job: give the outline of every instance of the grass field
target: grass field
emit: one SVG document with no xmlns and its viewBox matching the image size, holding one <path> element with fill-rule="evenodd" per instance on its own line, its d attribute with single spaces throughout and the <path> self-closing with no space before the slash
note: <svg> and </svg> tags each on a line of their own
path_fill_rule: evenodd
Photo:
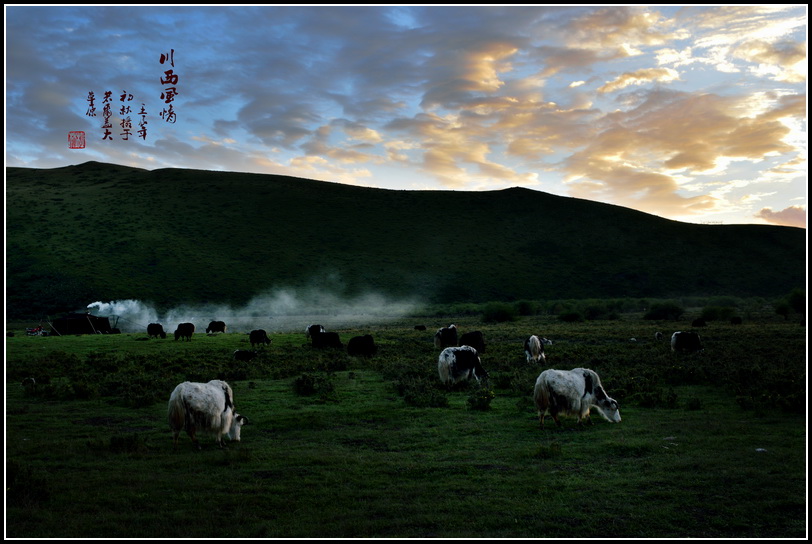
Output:
<svg viewBox="0 0 812 544">
<path fill-rule="evenodd" d="M 691 355 L 672 354 L 667 343 L 653 340 L 656 329 L 669 334 L 684 325 L 624 317 L 613 321 L 565 323 L 545 317 L 525 317 L 509 323 L 486 324 L 471 316 L 454 321 L 461 331 L 482 330 L 488 346 L 481 360 L 491 376 L 485 391 L 494 393 L 492 400 L 481 402 L 483 389 L 471 386 L 448 391 L 438 385 L 433 330 L 450 322 L 429 318 L 338 331 L 345 344 L 355 334 L 373 333 L 380 352 L 366 361 L 335 351 L 316 351 L 305 343 L 304 333 L 272 333 L 272 343 L 248 366 L 231 361 L 233 349 L 249 349 L 246 334 L 197 335 L 188 343 L 146 338 L 146 333 L 96 336 L 6 338 L 6 536 L 12 538 L 364 538 L 587 538 L 806 538 L 806 331 L 796 323 L 773 321 L 736 326 L 712 322 L 702 332 L 705 352 Z M 563 426 L 539 428 L 530 393 L 540 369 L 526 364 L 521 342 L 531 333 L 549 337 L 547 368 L 590 367 L 598 372 L 609 395 L 619 401 L 622 423 L 612 424 L 593 414 L 594 425 L 577 427 L 573 418 L 563 418 Z M 240 442 L 221 450 L 208 438 L 197 452 L 184 434 L 175 452 L 166 420 L 166 403 L 174 384 L 184 380 L 206 381 L 220 377 L 232 384 L 237 410 L 249 418 Z M 38 376 L 37 388 L 20 386 L 23 378 Z M 428 325 L 428 331 L 413 330 L 418 321 Z"/>
</svg>

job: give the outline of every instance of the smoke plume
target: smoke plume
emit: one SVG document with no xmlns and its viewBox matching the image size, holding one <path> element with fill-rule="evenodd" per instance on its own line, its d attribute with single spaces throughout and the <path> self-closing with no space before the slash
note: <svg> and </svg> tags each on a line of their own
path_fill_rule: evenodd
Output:
<svg viewBox="0 0 812 544">
<path fill-rule="evenodd" d="M 204 331 L 211 320 L 225 321 L 228 332 L 248 332 L 254 329 L 264 329 L 269 332 L 284 332 L 303 331 L 307 325 L 317 322 L 329 330 L 378 324 L 410 315 L 420 304 L 416 301 L 395 301 L 373 292 L 353 297 L 341 296 L 318 289 L 275 289 L 252 299 L 242 307 L 212 304 L 180 306 L 161 313 L 147 303 L 133 299 L 104 302 L 99 301 L 88 304 L 87 309 L 94 315 L 109 317 L 112 325 L 124 332 L 144 332 L 149 323 L 161 323 L 170 334 L 180 322 L 194 323 L 196 331 Z"/>
</svg>

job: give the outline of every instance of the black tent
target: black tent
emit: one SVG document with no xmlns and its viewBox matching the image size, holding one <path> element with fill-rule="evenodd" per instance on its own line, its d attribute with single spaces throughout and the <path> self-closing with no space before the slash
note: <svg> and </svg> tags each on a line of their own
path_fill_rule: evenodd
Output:
<svg viewBox="0 0 812 544">
<path fill-rule="evenodd" d="M 113 332 L 108 318 L 95 316 L 88 313 L 71 313 L 64 317 L 52 320 L 50 323 L 52 330 L 52 334 L 60 335 L 83 334 L 108 334 Z"/>
</svg>

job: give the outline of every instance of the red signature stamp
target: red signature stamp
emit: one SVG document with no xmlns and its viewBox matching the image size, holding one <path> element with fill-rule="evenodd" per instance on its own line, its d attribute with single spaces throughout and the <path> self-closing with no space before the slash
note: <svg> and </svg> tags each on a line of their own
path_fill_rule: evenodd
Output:
<svg viewBox="0 0 812 544">
<path fill-rule="evenodd" d="M 84 149 L 86 145 L 85 131 L 69 131 L 68 136 L 68 143 L 70 149 Z"/>
</svg>

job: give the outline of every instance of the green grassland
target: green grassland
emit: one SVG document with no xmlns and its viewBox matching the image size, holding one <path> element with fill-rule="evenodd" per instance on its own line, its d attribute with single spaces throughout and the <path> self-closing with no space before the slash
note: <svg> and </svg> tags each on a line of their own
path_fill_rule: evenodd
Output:
<svg viewBox="0 0 812 544">
<path fill-rule="evenodd" d="M 699 354 L 676 354 L 653 334 L 685 328 L 685 323 L 644 321 L 634 314 L 611 320 L 566 323 L 549 316 L 526 316 L 504 323 L 485 323 L 473 315 L 454 320 L 461 331 L 482 330 L 488 345 L 481 361 L 490 374 L 486 387 L 442 388 L 437 377 L 433 330 L 451 321 L 423 317 L 338 331 L 345 344 L 355 334 L 372 333 L 380 350 L 370 359 L 349 357 L 343 350 L 313 350 L 302 332 L 271 334 L 272 342 L 252 363 L 237 363 L 230 358 L 234 349 L 250 349 L 245 333 L 195 334 L 191 342 L 147 338 L 145 333 L 59 337 L 6 337 L 6 536 L 13 538 L 599 538 L 804 538 L 806 534 L 806 407 L 805 328 L 772 315 L 737 326 L 714 321 L 701 331 L 706 350 Z M 614 425 L 593 414 L 594 425 L 578 427 L 572 417 L 540 430 L 530 394 L 541 368 L 526 363 L 521 343 L 530 333 L 548 337 L 547 368 L 590 367 L 598 372 L 609 395 L 619 401 L 622 422 Z M 221 450 L 207 437 L 198 452 L 184 434 L 176 452 L 166 420 L 166 403 L 174 384 L 184 380 L 206 381 L 225 378 L 233 388 L 236 409 L 249 418 L 240 442 Z M 37 387 L 20 385 L 25 377 L 37 377 Z M 427 332 L 413 329 L 417 323 L 427 324 Z"/>
<path fill-rule="evenodd" d="M 6 536 L 13 538 L 466 538 L 803 538 L 806 534 L 806 331 L 804 327 L 806 268 L 806 230 L 762 225 L 696 225 L 670 221 L 624 208 L 517 188 L 487 192 L 380 190 L 278 176 L 173 169 L 145 170 L 92 162 L 55 169 L 6 168 Z M 289 320 L 251 362 L 234 362 L 233 350 L 251 348 L 244 329 L 229 322 L 228 334 L 195 334 L 191 342 L 147 338 L 143 322 L 126 334 L 32 337 L 23 330 L 48 316 L 112 300 L 139 300 L 163 314 L 180 306 L 251 308 L 266 318 Z M 388 301 L 409 301 L 408 310 L 384 322 L 373 319 L 333 326 L 346 344 L 353 335 L 372 333 L 380 350 L 365 360 L 334 350 L 315 350 L 305 342 L 303 316 L 270 315 L 269 306 L 247 304 L 271 289 L 329 292 L 340 301 L 374 292 Z M 608 393 L 619 402 L 623 421 L 614 425 L 593 414 L 594 425 L 578 427 L 572 417 L 540 430 L 531 395 L 540 367 L 527 364 L 521 345 L 531 333 L 551 338 L 545 368 L 589 367 L 598 372 Z M 197 451 L 185 435 L 174 452 L 165 406 L 177 382 L 217 379 L 231 383 L 238 411 L 249 418 L 240 442 L 221 450 L 208 438 Z M 439 384 L 433 330 L 453 322 L 463 331 L 483 330 L 488 347 L 481 359 L 490 376 L 486 383 L 446 389 Z M 676 354 L 653 333 L 683 330 L 704 304 L 745 318 L 740 326 L 718 317 L 701 330 L 706 350 L 699 354 Z M 671 299 L 694 308 L 674 322 L 642 319 L 654 301 Z M 513 319 L 484 319 L 489 307 L 514 307 Z M 777 299 L 795 290 L 795 302 L 780 316 Z M 322 317 L 348 309 L 324 305 Z M 587 321 L 564 322 L 565 314 L 585 316 Z"/>
<path fill-rule="evenodd" d="M 7 319 L 31 319 L 84 308 L 94 301 L 138 299 L 163 310 L 182 304 L 243 304 L 260 293 L 276 288 L 328 287 L 344 297 L 371 292 L 395 299 L 414 299 L 427 304 L 498 301 L 641 297 L 663 298 L 689 296 L 776 297 L 805 285 L 805 229 L 760 225 L 698 225 L 671 221 L 625 208 L 518 188 L 487 192 L 382 190 L 280 176 L 176 169 L 147 170 L 90 162 L 80 165 L 49 169 L 6 168 L 6 227 Z"/>
</svg>

